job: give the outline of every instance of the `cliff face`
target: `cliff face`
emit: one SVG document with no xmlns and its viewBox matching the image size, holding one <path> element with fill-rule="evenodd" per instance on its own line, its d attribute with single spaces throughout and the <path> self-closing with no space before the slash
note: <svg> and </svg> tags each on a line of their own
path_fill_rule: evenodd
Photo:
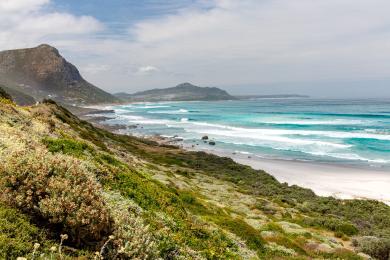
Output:
<svg viewBox="0 0 390 260">
<path fill-rule="evenodd" d="M 38 100 L 45 98 L 51 98 L 65 103 L 88 104 L 111 102 L 116 102 L 117 100 L 114 96 L 100 89 L 83 79 L 76 67 L 64 59 L 55 48 L 48 45 L 41 45 L 35 48 L 12 50 L 0 52 L 0 82 L 6 85 L 10 88 L 20 91 L 33 97 Z"/>
</svg>

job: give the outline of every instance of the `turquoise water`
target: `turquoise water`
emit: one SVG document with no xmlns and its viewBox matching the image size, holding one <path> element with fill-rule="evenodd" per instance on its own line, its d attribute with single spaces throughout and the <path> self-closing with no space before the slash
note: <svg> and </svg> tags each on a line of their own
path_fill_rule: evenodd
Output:
<svg viewBox="0 0 390 260">
<path fill-rule="evenodd" d="M 376 167 L 390 168 L 390 100 L 331 100 L 309 99 L 261 99 L 248 101 L 190 102 L 175 102 L 135 104 L 107 107 L 115 110 L 115 115 L 106 114 L 113 118 L 106 123 L 113 124 L 138 125 L 137 128 L 125 130 L 128 133 L 146 136 L 150 135 L 177 136 L 187 143 L 210 149 L 221 149 L 233 152 L 268 158 L 338 163 L 343 164 L 355 164 Z M 215 147 L 202 143 L 199 138 L 206 135 L 217 142 Z"/>
</svg>

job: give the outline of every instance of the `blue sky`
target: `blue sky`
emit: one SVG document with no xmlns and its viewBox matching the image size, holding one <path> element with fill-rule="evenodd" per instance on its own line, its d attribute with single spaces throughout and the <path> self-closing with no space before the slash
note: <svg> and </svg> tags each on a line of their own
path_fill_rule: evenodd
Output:
<svg viewBox="0 0 390 260">
<path fill-rule="evenodd" d="M 44 43 L 53 45 L 71 62 L 76 65 L 87 80 L 110 92 L 133 92 L 146 89 L 169 87 L 185 81 L 202 86 L 218 86 L 236 94 L 269 94 L 294 93 L 322 97 L 390 97 L 390 15 L 390 1 L 386 0 L 239 0 L 126 0 L 1 0 L 0 5 L 0 50 L 31 47 Z"/>
<path fill-rule="evenodd" d="M 55 10 L 61 10 L 65 12 L 69 12 L 76 15 L 90 15 L 97 18 L 109 27 L 109 32 L 115 34 L 122 34 L 127 30 L 128 26 L 139 21 L 156 18 L 177 13 L 179 9 L 187 8 L 191 6 L 195 6 L 199 8 L 207 8 L 207 3 L 199 3 L 199 1 L 191 0 L 175 0 L 171 1 L 163 0 L 115 0 L 111 1 L 103 0 L 55 0 L 53 3 Z"/>
</svg>

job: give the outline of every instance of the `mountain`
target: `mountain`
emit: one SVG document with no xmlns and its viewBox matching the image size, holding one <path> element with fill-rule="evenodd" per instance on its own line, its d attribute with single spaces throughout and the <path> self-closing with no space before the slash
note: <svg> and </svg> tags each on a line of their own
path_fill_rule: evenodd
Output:
<svg viewBox="0 0 390 260">
<path fill-rule="evenodd" d="M 64 59 L 54 47 L 44 44 L 34 48 L 10 50 L 0 52 L 0 83 L 10 89 L 9 93 L 13 96 L 22 93 L 37 100 L 48 98 L 67 104 L 85 104 L 108 103 L 117 102 L 118 99 L 88 82 L 82 77 L 76 67 Z M 15 97 L 16 102 L 19 99 Z"/>
<path fill-rule="evenodd" d="M 134 93 L 136 94 L 118 93 L 114 95 L 118 98 L 124 101 L 202 101 L 225 100 L 232 100 L 237 99 L 225 91 L 215 87 L 200 87 L 193 85 L 189 83 L 183 83 L 174 87 L 162 89 L 155 89 Z"/>
</svg>

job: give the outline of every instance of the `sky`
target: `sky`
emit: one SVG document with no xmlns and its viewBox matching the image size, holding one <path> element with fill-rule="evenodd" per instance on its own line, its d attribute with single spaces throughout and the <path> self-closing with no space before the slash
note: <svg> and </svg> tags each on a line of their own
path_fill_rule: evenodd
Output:
<svg viewBox="0 0 390 260">
<path fill-rule="evenodd" d="M 163 0 L 0 0 L 0 50 L 32 47 L 45 43 L 55 46 L 66 59 L 77 66 L 85 79 L 110 92 L 126 91 L 130 93 L 146 89 L 170 87 L 183 82 L 190 82 L 196 85 L 221 87 L 234 94 L 305 94 L 317 97 L 390 97 L 390 1 L 384 0 Z"/>
</svg>

